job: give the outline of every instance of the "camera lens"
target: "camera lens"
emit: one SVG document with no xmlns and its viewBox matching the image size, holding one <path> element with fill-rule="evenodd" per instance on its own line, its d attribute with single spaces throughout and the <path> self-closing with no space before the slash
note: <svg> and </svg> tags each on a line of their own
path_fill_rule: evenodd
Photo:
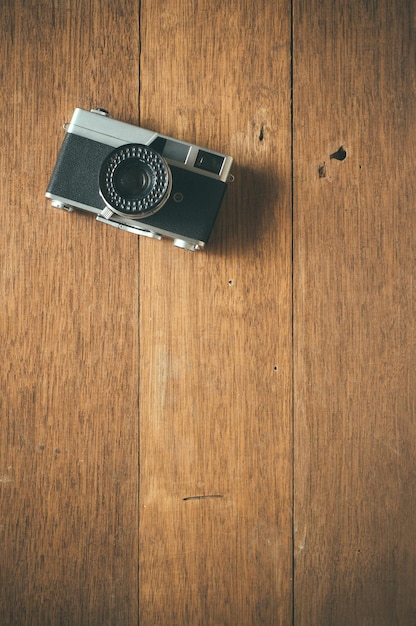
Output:
<svg viewBox="0 0 416 626">
<path fill-rule="evenodd" d="M 99 181 L 100 193 L 107 207 L 118 214 L 135 219 L 149 216 L 161 208 L 169 196 L 171 189 L 171 172 L 166 162 L 160 154 L 147 146 L 139 144 L 126 144 L 112 151 L 105 159 L 100 170 Z"/>
<path fill-rule="evenodd" d="M 114 187 L 116 191 L 120 196 L 128 198 L 134 198 L 146 191 L 151 182 L 151 178 L 140 160 L 136 158 L 137 159 L 129 159 L 120 163 L 114 171 Z"/>
</svg>

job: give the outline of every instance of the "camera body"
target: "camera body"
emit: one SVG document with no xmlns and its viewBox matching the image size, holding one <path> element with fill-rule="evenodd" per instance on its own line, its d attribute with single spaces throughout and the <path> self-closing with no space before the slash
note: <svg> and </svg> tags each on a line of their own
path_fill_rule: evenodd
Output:
<svg viewBox="0 0 416 626">
<path fill-rule="evenodd" d="M 230 178 L 230 169 L 233 161 L 231 157 L 110 118 L 104 109 L 95 109 L 88 111 L 78 108 L 74 112 L 70 123 L 65 125 L 66 134 L 45 195 L 51 200 L 53 207 L 69 211 L 78 210 L 95 214 L 98 221 L 132 233 L 158 239 L 170 238 L 176 246 L 191 250 L 198 250 L 204 247 L 208 240 Z"/>
</svg>

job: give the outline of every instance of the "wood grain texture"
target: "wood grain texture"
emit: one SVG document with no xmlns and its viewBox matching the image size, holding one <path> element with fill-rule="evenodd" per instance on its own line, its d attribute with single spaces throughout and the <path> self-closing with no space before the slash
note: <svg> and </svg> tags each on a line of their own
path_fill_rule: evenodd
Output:
<svg viewBox="0 0 416 626">
<path fill-rule="evenodd" d="M 184 2 L 178 0 L 156 5 L 147 1 L 141 2 L 141 125 L 234 155 L 236 182 L 230 186 L 207 252 L 192 254 L 150 241 L 140 241 L 140 343 L 141 347 L 140 420 L 140 623 L 144 625 L 221 625 L 288 624 L 291 619 L 291 173 L 290 144 L 290 8 L 288 2 Z"/>
<path fill-rule="evenodd" d="M 294 234 L 295 338 L 295 623 L 329 625 L 407 625 L 415 623 L 416 526 L 414 508 L 416 493 L 415 432 L 415 296 L 414 285 L 416 218 L 414 165 L 415 159 L 415 4 L 409 1 L 340 3 L 330 0 L 294 3 L 294 179 L 295 229 Z M 342 145 L 347 156 L 342 162 L 330 157 Z"/>
<path fill-rule="evenodd" d="M 104 12 L 99 1 L 64 0 L 60 2 L 4 0 L 1 4 L 1 126 L 2 150 L 0 156 L 1 183 L 0 242 L 1 285 L 0 452 L 0 622 L 5 625 L 135 624 L 137 616 L 138 366 L 138 250 L 136 238 L 124 237 L 86 217 L 53 210 L 43 195 L 63 137 L 62 124 L 69 119 L 75 106 L 107 105 L 114 115 L 137 122 L 137 3 L 106 2 Z M 104 35 L 117 32 L 117 38 Z"/>
<path fill-rule="evenodd" d="M 1 3 L 0 196 L 0 346 L 3 357 L 0 372 L 0 617 L 1 626 L 167 625 L 404 626 L 416 623 L 415 420 L 415 224 L 416 12 L 411 0 L 337 2 L 333 0 L 190 1 L 5 0 Z M 230 185 L 207 251 L 194 254 L 174 248 L 171 243 L 140 240 L 97 223 L 92 218 L 53 210 L 43 196 L 63 135 L 62 126 L 76 106 L 108 108 L 115 117 L 233 155 L 235 182 Z"/>
</svg>

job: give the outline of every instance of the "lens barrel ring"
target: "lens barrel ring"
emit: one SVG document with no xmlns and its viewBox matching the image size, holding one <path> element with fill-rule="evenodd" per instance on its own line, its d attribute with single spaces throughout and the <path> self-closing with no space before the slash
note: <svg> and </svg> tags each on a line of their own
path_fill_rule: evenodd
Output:
<svg viewBox="0 0 416 626">
<path fill-rule="evenodd" d="M 111 152 L 104 161 L 101 167 L 99 178 L 99 187 L 100 193 L 107 207 L 115 213 L 134 219 L 141 218 L 151 215 L 161 208 L 168 198 L 170 194 L 172 183 L 170 168 L 165 160 L 158 152 L 142 144 L 124 144 Z"/>
</svg>

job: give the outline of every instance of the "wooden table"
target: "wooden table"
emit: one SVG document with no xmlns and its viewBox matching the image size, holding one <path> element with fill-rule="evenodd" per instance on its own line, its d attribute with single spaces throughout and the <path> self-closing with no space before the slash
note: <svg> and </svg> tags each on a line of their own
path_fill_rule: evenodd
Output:
<svg viewBox="0 0 416 626">
<path fill-rule="evenodd" d="M 415 148 L 416 11 L 411 0 L 341 3 L 334 0 L 229 0 L 140 0 L 3 0 L 1 7 L 1 219 L 0 518 L 0 613 L 3 626 L 165 625 L 406 626 L 416 623 L 415 250 L 416 219 Z M 76 107 L 107 107 L 113 117 L 234 156 L 234 176 L 206 252 L 192 253 L 109 228 L 89 216 L 54 210 L 43 196 L 64 134 L 62 127 Z"/>
</svg>

